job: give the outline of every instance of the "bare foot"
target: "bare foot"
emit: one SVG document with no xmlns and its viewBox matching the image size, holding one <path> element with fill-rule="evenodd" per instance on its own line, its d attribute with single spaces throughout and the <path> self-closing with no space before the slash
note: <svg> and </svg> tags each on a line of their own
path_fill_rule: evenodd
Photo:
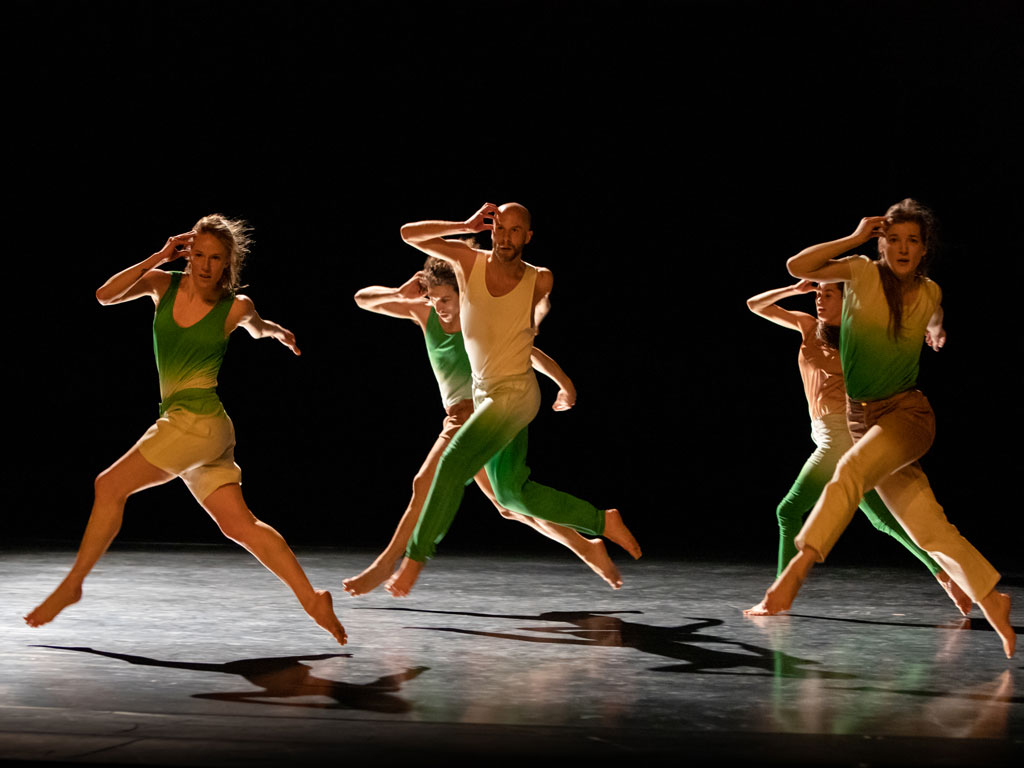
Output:
<svg viewBox="0 0 1024 768">
<path fill-rule="evenodd" d="M 635 559 L 639 559 L 642 553 L 639 544 L 624 523 L 621 514 L 618 509 L 607 509 L 605 513 L 605 527 L 602 535 L 617 544 L 624 549 Z"/>
<path fill-rule="evenodd" d="M 780 589 L 777 584 L 773 584 L 766 592 L 764 598 L 756 605 L 744 610 L 744 615 L 753 617 L 760 616 L 771 616 L 787 610 L 791 607 L 795 594 L 787 594 L 784 589 Z"/>
<path fill-rule="evenodd" d="M 967 616 L 971 610 L 973 605 L 971 600 L 957 583 L 950 578 L 943 570 L 936 574 L 937 579 L 950 598 L 955 604 L 963 616 Z"/>
<path fill-rule="evenodd" d="M 1015 651 L 1016 635 L 1010 621 L 1011 598 L 1008 594 L 997 592 L 994 588 L 979 604 L 987 620 L 1001 638 L 1006 657 L 1011 659 Z"/>
<path fill-rule="evenodd" d="M 397 573 L 389 579 L 385 585 L 385 589 L 391 593 L 393 597 L 406 597 L 410 593 L 418 578 L 425 564 L 405 557 Z"/>
<path fill-rule="evenodd" d="M 342 580 L 344 589 L 349 595 L 354 597 L 368 593 L 382 584 L 391 576 L 394 570 L 394 564 L 376 561 L 357 576 Z"/>
<path fill-rule="evenodd" d="M 333 598 L 328 590 L 314 590 L 315 596 L 309 605 L 305 605 L 304 609 L 317 624 L 331 634 L 341 646 L 347 643 L 347 635 L 342 625 L 333 610 Z"/>
<path fill-rule="evenodd" d="M 619 571 L 608 555 L 604 542 L 600 538 L 586 539 L 588 545 L 580 558 L 594 571 L 614 589 L 620 589 L 623 583 Z"/>
<path fill-rule="evenodd" d="M 52 621 L 64 608 L 79 601 L 82 596 L 82 589 L 80 584 L 72 585 L 62 582 L 41 604 L 24 617 L 25 622 L 30 626 L 37 627 Z"/>
</svg>

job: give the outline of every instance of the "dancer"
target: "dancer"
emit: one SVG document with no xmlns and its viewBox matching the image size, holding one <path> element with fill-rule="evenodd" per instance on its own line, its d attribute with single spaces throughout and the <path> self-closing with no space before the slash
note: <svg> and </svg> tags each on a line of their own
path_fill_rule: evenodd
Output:
<svg viewBox="0 0 1024 768">
<path fill-rule="evenodd" d="M 404 225 L 401 234 L 406 243 L 452 264 L 458 281 L 464 342 L 472 366 L 474 411 L 443 453 L 423 509 L 399 571 L 385 586 L 395 596 L 407 595 L 451 523 L 461 500 L 465 483 L 484 467 L 500 506 L 531 517 L 561 524 L 591 535 L 602 535 L 626 549 L 636 559 L 641 549 L 616 509 L 600 510 L 582 500 L 531 481 L 526 463 L 527 427 L 539 410 L 539 389 L 529 361 L 538 325 L 549 309 L 549 296 L 553 283 L 551 271 L 524 263 L 521 252 L 532 237 L 529 211 L 515 202 L 499 207 L 487 202 L 465 222 L 426 221 Z M 492 250 L 479 250 L 464 241 L 447 237 L 485 231 L 492 231 Z"/>
<path fill-rule="evenodd" d="M 777 570 L 778 576 L 797 551 L 794 540 L 805 515 L 810 511 L 832 474 L 839 459 L 853 444 L 845 414 L 846 398 L 838 348 L 843 292 L 843 283 L 824 283 L 816 286 L 806 279 L 793 285 L 768 291 L 748 299 L 747 304 L 751 311 L 779 325 L 799 332 L 802 338 L 798 362 L 811 419 L 812 437 L 817 449 L 807 460 L 792 487 L 777 508 L 780 535 Z M 926 566 L 965 616 L 971 610 L 971 601 L 959 586 L 922 550 L 916 546 L 889 511 L 874 490 L 869 490 L 858 505 L 876 529 L 895 538 Z M 776 303 L 783 299 L 815 291 L 816 316 L 782 308 Z"/>
<path fill-rule="evenodd" d="M 465 351 L 461 330 L 458 285 L 452 266 L 440 259 L 429 256 L 423 269 L 398 288 L 371 286 L 356 292 L 355 301 L 362 309 L 414 321 L 423 331 L 429 359 L 439 386 L 446 413 L 442 431 L 414 479 L 412 498 L 388 546 L 369 567 L 357 576 L 344 580 L 344 588 L 352 596 L 366 594 L 391 576 L 399 562 L 418 519 L 442 452 L 473 410 L 470 362 Z M 621 587 L 621 578 L 599 538 L 587 540 L 575 530 L 507 510 L 497 502 L 485 472 L 481 469 L 473 479 L 504 517 L 521 522 L 569 548 L 615 589 Z M 560 387 L 552 410 L 565 412 L 575 404 L 576 392 L 571 380 L 550 357 L 534 347 L 531 357 L 533 367 L 553 380 Z"/>
<path fill-rule="evenodd" d="M 762 601 L 745 612 L 749 615 L 769 615 L 788 610 L 815 561 L 823 561 L 850 520 L 865 491 L 874 488 L 917 545 L 927 551 L 980 608 L 1001 639 L 1006 657 L 1013 656 L 1016 637 L 1010 622 L 1010 596 L 994 589 L 1001 577 L 986 559 L 948 522 L 917 460 L 928 450 L 934 438 L 934 414 L 925 396 L 916 387 L 922 340 L 937 351 L 945 341 L 940 288 L 924 275 L 935 237 L 931 212 L 910 198 L 891 206 L 884 216 L 864 217 L 851 235 L 807 248 L 789 259 L 787 266 L 792 276 L 816 282 L 845 282 L 840 353 L 848 397 L 847 415 L 855 444 L 839 462 L 834 474 L 795 540 L 799 551 L 767 591 Z M 879 259 L 839 256 L 873 238 L 878 238 Z"/>
<path fill-rule="evenodd" d="M 114 304 L 147 296 L 156 304 L 153 333 L 161 396 L 158 420 L 128 452 L 96 478 L 94 504 L 74 564 L 62 583 L 24 619 L 32 627 L 52 621 L 64 608 L 82 599 L 82 582 L 119 532 L 127 498 L 135 492 L 169 482 L 178 475 L 227 537 L 240 544 L 292 589 L 302 606 L 314 621 L 345 645 L 346 634 L 334 612 L 330 592 L 314 589 L 284 539 L 275 529 L 256 519 L 248 508 L 240 488 L 241 470 L 234 461 L 234 428 L 216 392 L 217 378 L 231 332 L 241 326 L 254 338 L 273 338 L 300 355 L 293 333 L 258 316 L 251 299 L 237 293 L 241 269 L 250 241 L 245 222 L 214 214 L 201 218 L 191 231 L 170 237 L 160 251 L 111 277 L 95 294 L 102 305 Z M 157 267 L 181 257 L 188 259 L 184 272 L 168 272 Z"/>
</svg>

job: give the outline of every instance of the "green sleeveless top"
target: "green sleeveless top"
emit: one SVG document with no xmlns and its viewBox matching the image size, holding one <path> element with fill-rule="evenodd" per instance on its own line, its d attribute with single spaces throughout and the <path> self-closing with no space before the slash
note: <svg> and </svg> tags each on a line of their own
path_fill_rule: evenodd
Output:
<svg viewBox="0 0 1024 768">
<path fill-rule="evenodd" d="M 217 378 L 228 344 L 224 331 L 226 319 L 234 300 L 232 295 L 223 298 L 201 319 L 189 327 L 182 327 L 173 319 L 173 308 L 183 272 L 171 272 L 171 282 L 157 307 L 153 324 L 153 342 L 160 387 L 161 401 L 159 411 L 162 417 L 171 407 L 179 407 L 199 415 L 213 415 L 224 411 L 216 392 Z"/>
<path fill-rule="evenodd" d="M 441 326 L 435 310 L 431 307 L 425 328 L 425 340 L 428 356 L 438 384 L 443 402 L 446 408 L 463 400 L 472 399 L 472 372 L 469 359 L 466 352 L 462 332 L 446 333 Z"/>
<path fill-rule="evenodd" d="M 893 338 L 889 330 L 889 310 L 880 278 L 878 262 L 863 256 L 851 256 L 844 260 L 850 265 L 851 279 L 845 282 L 842 310 L 840 353 L 847 392 L 852 399 L 862 401 L 880 400 L 915 387 L 919 371 L 919 361 L 928 322 L 941 303 L 942 294 L 938 285 L 927 278 L 923 279 L 914 301 L 904 306 L 903 329 L 898 339 Z"/>
</svg>

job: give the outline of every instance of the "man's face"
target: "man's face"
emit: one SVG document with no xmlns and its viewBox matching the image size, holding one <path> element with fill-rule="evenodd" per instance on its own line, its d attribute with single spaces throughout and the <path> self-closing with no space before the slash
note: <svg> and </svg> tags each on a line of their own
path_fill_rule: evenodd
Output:
<svg viewBox="0 0 1024 768">
<path fill-rule="evenodd" d="M 532 236 L 527 216 L 519 209 L 513 208 L 500 213 L 494 217 L 494 224 L 492 232 L 492 248 L 495 256 L 499 261 L 510 262 L 520 257 L 524 246 L 528 243 Z"/>
</svg>

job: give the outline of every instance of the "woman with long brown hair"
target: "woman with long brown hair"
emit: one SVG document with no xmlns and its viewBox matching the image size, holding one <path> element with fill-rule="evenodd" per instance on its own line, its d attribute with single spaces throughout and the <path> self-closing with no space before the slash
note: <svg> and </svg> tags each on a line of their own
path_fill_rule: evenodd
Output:
<svg viewBox="0 0 1024 768">
<path fill-rule="evenodd" d="M 796 539 L 798 551 L 758 604 L 745 612 L 749 615 L 771 615 L 788 609 L 814 563 L 823 561 L 849 522 L 863 494 L 873 487 L 906 531 L 980 607 L 1000 637 L 1007 657 L 1014 653 L 1016 636 L 1010 622 L 1010 596 L 995 589 L 1001 575 L 948 521 L 917 461 L 930 447 L 935 436 L 935 416 L 927 399 L 916 387 L 922 341 L 938 351 L 945 343 L 940 288 L 924 274 L 934 246 L 934 218 L 929 210 L 914 200 L 906 199 L 890 207 L 884 216 L 865 217 L 850 236 L 809 247 L 789 259 L 787 266 L 793 277 L 820 282 L 845 282 L 840 350 L 847 394 L 847 415 L 855 445 L 845 454 Z M 877 237 L 879 257 L 876 261 L 861 255 L 839 258 L 846 252 Z"/>
</svg>

